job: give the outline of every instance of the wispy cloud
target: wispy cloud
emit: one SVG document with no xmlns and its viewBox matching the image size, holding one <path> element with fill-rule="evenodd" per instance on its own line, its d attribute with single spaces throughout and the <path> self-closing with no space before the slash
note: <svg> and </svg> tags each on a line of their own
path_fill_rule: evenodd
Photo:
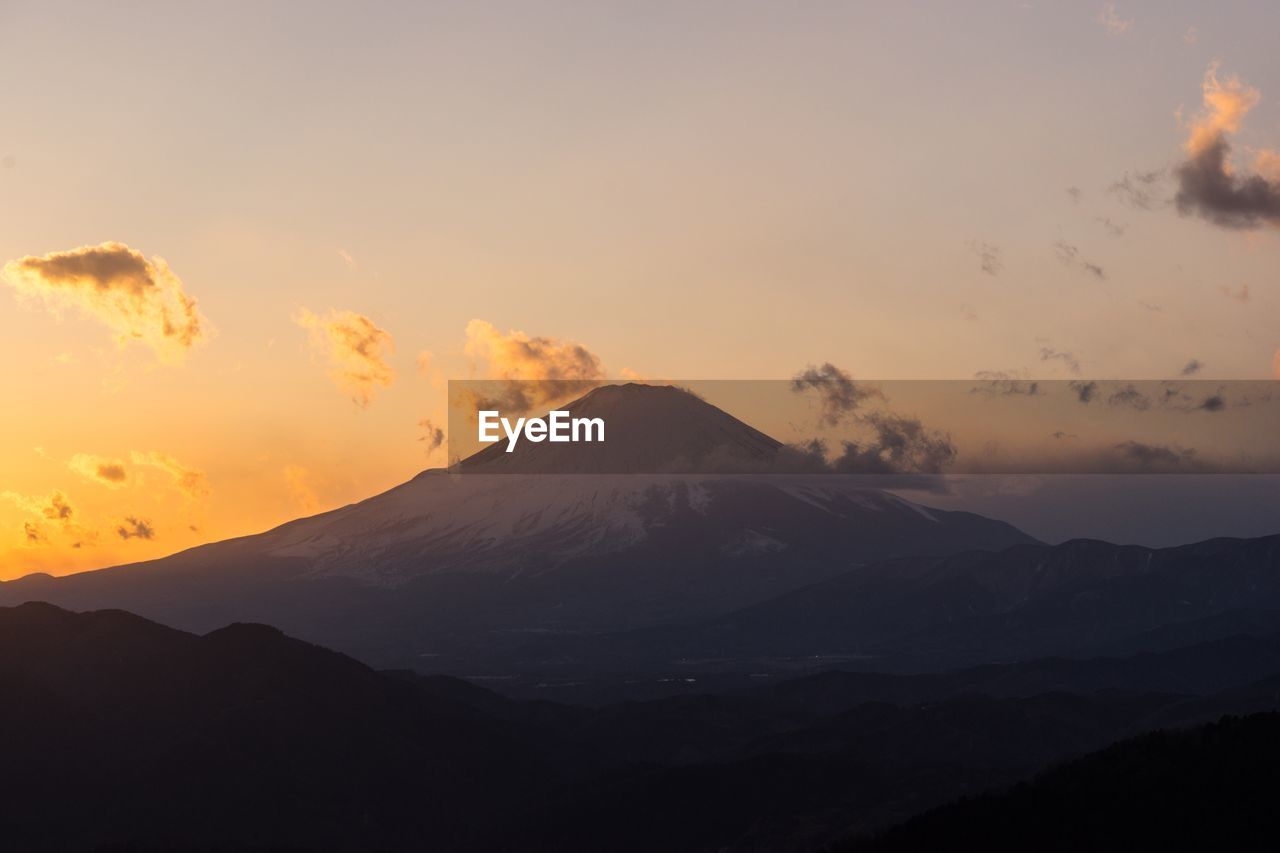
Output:
<svg viewBox="0 0 1280 853">
<path fill-rule="evenodd" d="M 1231 299 L 1244 303 L 1250 302 L 1251 296 L 1250 289 L 1248 284 L 1244 284 L 1234 289 L 1227 285 L 1220 285 L 1218 289 L 1225 296 Z"/>
<path fill-rule="evenodd" d="M 1055 252 L 1060 262 L 1066 266 L 1086 273 L 1100 280 L 1106 280 L 1106 273 L 1102 267 L 1081 257 L 1079 248 L 1060 240 L 1054 244 Z"/>
<path fill-rule="evenodd" d="M 132 464 L 150 467 L 162 471 L 170 476 L 175 487 L 184 494 L 193 499 L 207 496 L 211 490 L 206 474 L 202 471 L 185 465 L 170 455 L 157 451 L 142 452 L 134 451 L 129 455 Z"/>
<path fill-rule="evenodd" d="M 1049 347 L 1042 347 L 1040 351 L 1040 358 L 1041 362 L 1060 361 L 1072 374 L 1079 374 L 1080 370 L 1080 365 L 1078 360 L 1074 354 L 1068 351 L 1060 350 Z"/>
<path fill-rule="evenodd" d="M 996 276 L 1003 270 L 1004 266 L 999 247 L 993 244 L 980 241 L 972 240 L 967 243 L 971 251 L 978 257 L 980 269 L 987 275 Z"/>
<path fill-rule="evenodd" d="M 327 316 L 320 316 L 304 308 L 293 318 L 297 324 L 309 330 L 312 349 L 325 355 L 329 363 L 331 380 L 342 390 L 350 394 L 356 404 L 364 408 L 372 401 L 378 389 L 390 387 L 395 379 L 395 372 L 385 359 L 395 350 L 392 336 L 366 316 L 350 311 L 331 310 Z"/>
<path fill-rule="evenodd" d="M 1119 13 L 1115 4 L 1110 2 L 1105 4 L 1095 17 L 1095 21 L 1102 25 L 1108 35 L 1114 37 L 1122 35 L 1130 30 L 1134 24 L 1134 20 L 1130 18 L 1125 18 Z"/>
<path fill-rule="evenodd" d="M 435 425 L 433 421 L 429 419 L 423 419 L 418 422 L 419 429 L 422 431 L 417 441 L 423 442 L 425 451 L 428 456 L 443 444 L 445 439 L 445 433 L 443 429 Z"/>
</svg>

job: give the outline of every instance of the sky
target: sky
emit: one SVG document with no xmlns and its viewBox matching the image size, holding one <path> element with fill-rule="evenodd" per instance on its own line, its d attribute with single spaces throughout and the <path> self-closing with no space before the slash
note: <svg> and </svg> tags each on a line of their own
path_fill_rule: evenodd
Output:
<svg viewBox="0 0 1280 853">
<path fill-rule="evenodd" d="M 1273 60 L 1280 10 L 1274 3 L 920 3 L 110 4 L 0 1 L 0 266 L 0 347 L 5 405 L 0 424 L 0 577 L 75 571 L 158 556 L 359 500 L 442 462 L 448 378 L 630 377 L 780 379 L 828 362 L 862 379 L 1159 378 L 1269 379 L 1279 371 L 1280 65 Z"/>
</svg>

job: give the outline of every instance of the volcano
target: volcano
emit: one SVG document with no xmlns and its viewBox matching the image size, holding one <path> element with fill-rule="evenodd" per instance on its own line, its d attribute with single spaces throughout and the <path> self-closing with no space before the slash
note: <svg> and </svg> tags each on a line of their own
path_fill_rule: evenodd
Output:
<svg viewBox="0 0 1280 853">
<path fill-rule="evenodd" d="M 465 473 L 575 473 L 602 474 L 762 472 L 774 467 L 783 444 L 687 391 L 670 385 L 626 384 L 600 386 L 561 408 L 574 417 L 599 419 L 607 425 L 607 441 L 591 444 L 525 443 L 509 454 L 501 441 L 459 462 L 456 470 Z"/>
<path fill-rule="evenodd" d="M 39 574 L 0 585 L 0 605 L 40 599 L 73 609 L 121 608 L 181 629 L 204 632 L 235 621 L 266 622 L 309 641 L 336 648 L 375 665 L 457 672 L 480 666 L 501 666 L 531 638 L 546 633 L 584 635 L 712 618 L 886 558 L 1000 549 L 1036 541 L 1010 525 L 969 513 L 935 510 L 837 475 L 622 473 L 627 471 L 676 469 L 689 460 L 715 459 L 729 466 L 768 466 L 781 444 L 684 390 L 658 386 L 604 386 L 565 406 L 577 415 L 606 417 L 609 439 L 586 470 L 610 473 L 560 473 L 568 445 L 522 443 L 512 454 L 490 447 L 454 468 L 427 470 L 397 488 L 352 505 L 288 523 L 261 534 L 205 545 L 158 560 L 57 578 Z"/>
</svg>

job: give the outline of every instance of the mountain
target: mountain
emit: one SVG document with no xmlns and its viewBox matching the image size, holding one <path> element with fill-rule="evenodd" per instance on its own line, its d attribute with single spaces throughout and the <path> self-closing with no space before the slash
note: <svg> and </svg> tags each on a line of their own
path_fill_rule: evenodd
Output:
<svg viewBox="0 0 1280 853">
<path fill-rule="evenodd" d="M 995 553 L 974 551 L 942 557 L 901 558 L 851 569 L 839 576 L 700 623 L 618 633 L 576 647 L 569 639 L 547 639 L 529 655 L 572 661 L 586 670 L 607 659 L 620 669 L 651 670 L 682 660 L 716 660 L 739 669 L 778 667 L 787 658 L 844 661 L 861 667 L 900 671 L 936 670 L 995 661 L 1025 660 L 1052 655 L 1080 657 L 1154 651 L 1238 634 L 1280 631 L 1280 535 L 1249 540 L 1221 539 L 1172 548 L 1154 549 L 1077 539 L 1057 546 L 1019 545 Z"/>
<path fill-rule="evenodd" d="M 1129 661 L 1084 661 L 1072 676 L 1077 692 L 1043 691 L 1026 674 L 1053 671 L 1054 661 L 936 676 L 869 677 L 837 673 L 755 689 L 586 708 L 508 699 L 458 679 L 379 671 L 261 624 L 233 624 L 198 636 L 119 611 L 73 613 L 42 603 L 0 609 L 0 723 L 6 732 L 5 773 L 0 775 L 0 835 L 7 849 L 38 851 L 452 850 L 463 851 L 807 851 L 856 831 L 876 831 L 949 800 L 1013 783 L 1051 765 L 1159 725 L 1184 726 L 1243 710 L 1280 707 L 1276 675 L 1248 683 L 1275 658 L 1275 639 L 1266 639 Z M 1230 688 L 1193 696 L 1148 689 L 1091 689 L 1122 671 L 1204 671 L 1234 655 L 1246 660 L 1212 682 Z"/>
<path fill-rule="evenodd" d="M 674 386 L 628 383 L 596 387 L 578 399 L 559 407 L 575 418 L 600 419 L 605 425 L 605 441 L 588 443 L 522 442 L 508 454 L 505 440 L 496 443 L 459 462 L 456 470 L 463 473 L 578 474 L 732 473 L 773 472 L 783 444 L 683 389 Z"/>
<path fill-rule="evenodd" d="M 0 605 L 40 599 L 76 609 L 122 608 L 182 629 L 207 631 L 233 621 L 264 622 L 384 667 L 428 668 L 455 673 L 510 669 L 510 652 L 543 635 L 588 635 L 708 619 L 844 573 L 855 567 L 902 555 L 941 555 L 976 549 L 994 550 L 1035 541 L 1009 525 L 967 513 L 934 510 L 835 475 L 513 473 L 521 466 L 544 468 L 552 445 L 523 442 L 502 458 L 507 474 L 429 471 L 381 495 L 260 534 L 199 547 L 159 560 L 59 578 L 35 575 L 0 585 Z M 565 408 L 608 415 L 609 445 L 637 452 L 626 464 L 652 463 L 666 448 L 679 457 L 709 448 L 721 458 L 768 458 L 778 443 L 689 393 L 665 386 L 600 387 Z M 483 451 L 461 469 L 487 470 L 492 451 Z M 635 448 L 619 436 L 636 433 Z M 658 412 L 665 427 L 658 429 L 651 413 Z"/>
<path fill-rule="evenodd" d="M 986 851 L 1065 850 L 1117 851 L 1210 850 L 1274 850 L 1280 822 L 1275 805 L 1280 789 L 1280 714 L 1269 713 L 1227 719 L 1189 731 L 1159 732 L 1126 741 L 1070 763 L 1005 792 L 976 797 L 924 814 L 878 837 L 853 841 L 829 848 L 830 853 L 861 853 L 947 849 L 981 849 Z"/>
</svg>

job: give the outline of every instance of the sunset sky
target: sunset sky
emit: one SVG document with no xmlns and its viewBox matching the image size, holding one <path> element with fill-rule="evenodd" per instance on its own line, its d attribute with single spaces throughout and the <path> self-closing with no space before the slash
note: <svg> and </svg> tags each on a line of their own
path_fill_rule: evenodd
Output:
<svg viewBox="0 0 1280 853">
<path fill-rule="evenodd" d="M 365 498 L 442 461 L 448 378 L 626 377 L 783 379 L 825 361 L 863 378 L 1076 377 L 1266 379 L 1280 373 L 1280 64 L 1274 59 L 1280 4 L 1009 2 L 974 4 L 763 3 L 295 4 L 78 4 L 0 0 L 0 223 L 0 343 L 6 402 L 0 424 L 0 580 L 36 571 L 60 573 L 150 558 Z"/>
</svg>

